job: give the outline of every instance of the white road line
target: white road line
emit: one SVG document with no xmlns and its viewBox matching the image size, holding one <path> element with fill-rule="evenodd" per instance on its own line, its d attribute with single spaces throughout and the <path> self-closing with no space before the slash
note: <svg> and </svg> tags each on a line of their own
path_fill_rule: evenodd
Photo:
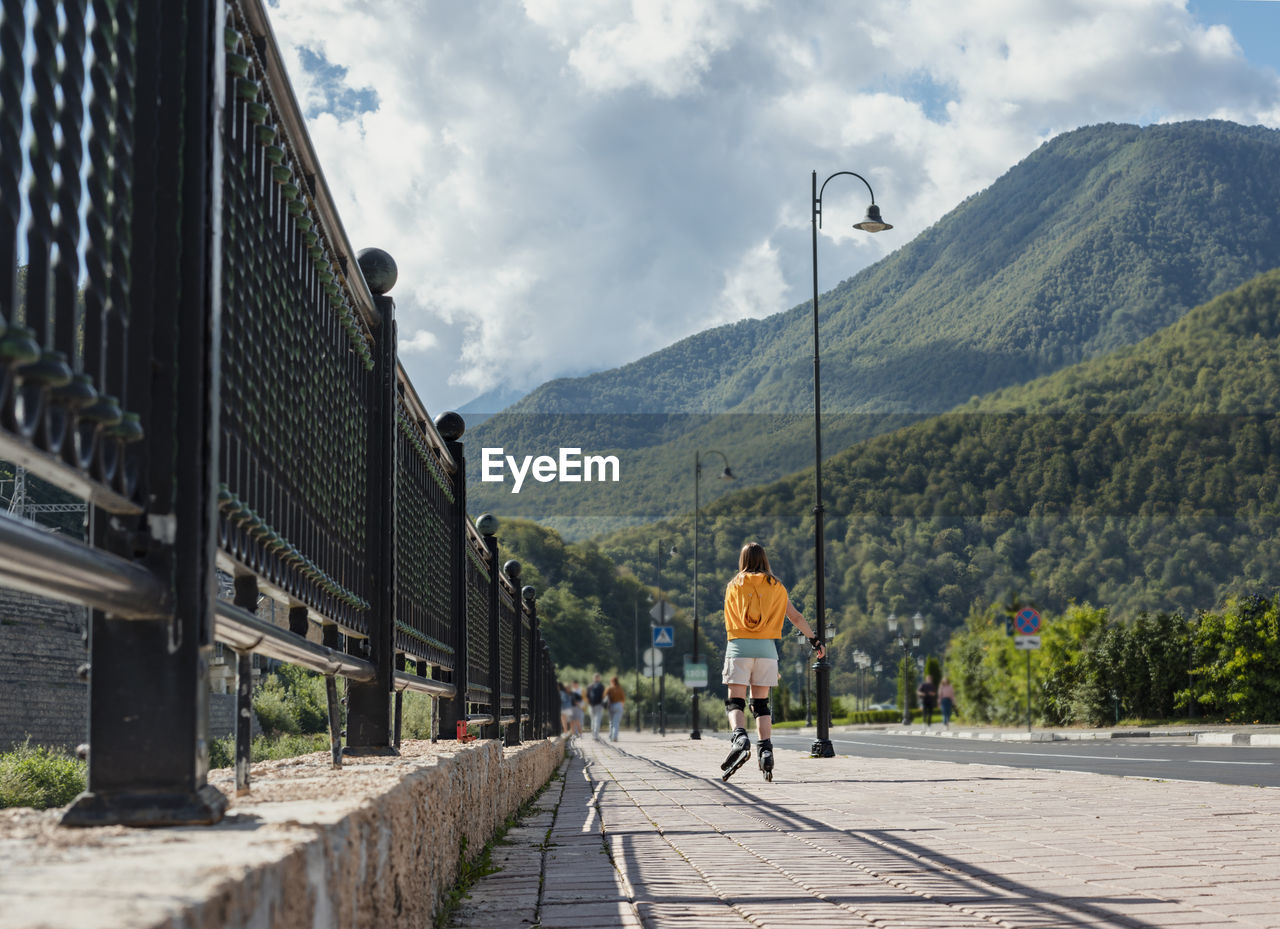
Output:
<svg viewBox="0 0 1280 929">
<path fill-rule="evenodd" d="M 920 751 L 974 754 L 985 756 L 997 756 L 1017 758 L 1024 757 L 1038 757 L 1053 758 L 1060 761 L 1075 759 L 1092 759 L 1113 761 L 1148 761 L 1167 762 L 1173 759 L 1139 757 L 1086 755 L 1070 753 L 1037 753 L 1012 750 L 996 750 L 982 751 L 976 748 L 955 748 L 927 747 L 853 740 L 838 740 L 843 744 L 890 748 L 894 749 L 913 748 Z"/>
<path fill-rule="evenodd" d="M 879 743 L 862 740 L 849 740 L 832 740 L 842 744 L 899 749 L 904 748 L 915 748 L 919 751 L 974 754 L 986 757 L 991 756 L 1012 758 L 1033 757 L 1052 758 L 1061 763 L 1076 759 L 1163 763 L 1207 764 L 1269 766 L 1275 762 L 1177 759 L 1147 757 L 1105 756 L 1078 754 L 1067 751 L 1060 753 L 1045 753 L 1023 752 L 1015 750 L 999 750 L 981 751 L 977 749 L 906 746 L 896 743 Z"/>
</svg>

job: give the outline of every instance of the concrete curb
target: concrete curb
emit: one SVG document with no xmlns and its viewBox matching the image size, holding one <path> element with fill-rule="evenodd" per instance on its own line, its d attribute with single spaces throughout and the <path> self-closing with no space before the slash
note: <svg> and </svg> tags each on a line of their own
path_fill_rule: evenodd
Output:
<svg viewBox="0 0 1280 929">
<path fill-rule="evenodd" d="M 1221 732 L 1201 732 L 1196 734 L 1196 744 L 1245 746 L 1262 747 L 1280 747 L 1280 734 L 1274 733 L 1243 733 Z"/>
</svg>

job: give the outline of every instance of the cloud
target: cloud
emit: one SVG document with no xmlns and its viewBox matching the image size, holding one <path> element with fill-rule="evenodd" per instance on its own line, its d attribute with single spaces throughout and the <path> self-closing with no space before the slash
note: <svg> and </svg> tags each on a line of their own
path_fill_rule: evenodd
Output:
<svg viewBox="0 0 1280 929">
<path fill-rule="evenodd" d="M 408 339 L 401 337 L 397 344 L 398 351 L 401 355 L 423 353 L 439 346 L 439 339 L 432 333 L 426 330 L 419 329 Z"/>
<path fill-rule="evenodd" d="M 437 342 L 410 353 L 404 361 L 429 407 L 442 410 L 498 386 L 531 388 L 544 380 L 622 364 L 716 323 L 787 309 L 809 296 L 809 172 L 856 171 L 867 178 L 894 230 L 871 237 L 850 230 L 866 207 L 866 190 L 850 177 L 833 180 L 825 196 L 821 287 L 828 287 L 899 247 L 1057 132 L 1100 121 L 1146 122 L 1214 116 L 1280 126 L 1280 77 L 1246 62 L 1229 31 L 1199 25 L 1179 0 L 886 0 L 862 5 L 830 0 L 791 5 L 725 0 L 498 0 L 483 4 L 389 0 L 280 0 L 268 8 L 352 244 L 385 247 L 398 262 L 397 311 L 402 332 L 429 333 Z"/>
<path fill-rule="evenodd" d="M 759 318 L 776 312 L 781 305 L 787 288 L 779 263 L 779 251 L 766 241 L 747 250 L 736 265 L 724 273 L 725 283 L 717 301 L 718 317 L 714 322 L 731 322 L 746 318 Z"/>
</svg>

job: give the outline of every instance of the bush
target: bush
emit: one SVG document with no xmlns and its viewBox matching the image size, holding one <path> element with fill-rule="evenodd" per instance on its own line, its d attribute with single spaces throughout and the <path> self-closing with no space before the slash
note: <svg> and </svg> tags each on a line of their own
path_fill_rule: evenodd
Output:
<svg viewBox="0 0 1280 929">
<path fill-rule="evenodd" d="M 1280 595 L 1271 600 L 1256 596 L 1232 599 L 1220 613 L 1202 613 L 1193 624 L 1190 645 L 1193 663 L 1190 686 L 1180 691 L 1177 696 L 1179 705 L 1185 707 L 1195 703 L 1207 712 L 1235 723 L 1275 722 L 1280 719 L 1280 683 L 1274 671 L 1280 662 Z"/>
<path fill-rule="evenodd" d="M 867 710 L 853 712 L 838 719 L 838 724 L 843 725 L 892 723 L 900 721 L 902 716 L 901 711 L 895 710 Z M 917 716 L 920 711 L 916 711 Z"/>
<path fill-rule="evenodd" d="M 328 733 L 328 708 L 324 676 L 294 665 L 284 664 L 261 681 L 253 697 L 253 707 L 262 728 L 267 734 L 288 735 Z"/>
<path fill-rule="evenodd" d="M 68 805 L 86 786 L 86 767 L 85 763 L 61 750 L 40 746 L 33 747 L 27 742 L 0 756 L 0 808 L 23 807 L 43 809 Z"/>
<path fill-rule="evenodd" d="M 406 690 L 402 695 L 402 711 L 401 734 L 403 739 L 430 739 L 432 735 L 432 699 L 429 695 Z"/>
</svg>

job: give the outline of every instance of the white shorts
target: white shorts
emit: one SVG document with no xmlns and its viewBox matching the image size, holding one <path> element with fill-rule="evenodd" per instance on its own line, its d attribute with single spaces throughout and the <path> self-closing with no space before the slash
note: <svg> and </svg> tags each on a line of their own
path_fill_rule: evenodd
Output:
<svg viewBox="0 0 1280 929">
<path fill-rule="evenodd" d="M 773 658 L 726 658 L 722 671 L 722 682 L 726 684 L 773 687 L 777 685 L 779 677 L 778 659 Z"/>
</svg>

